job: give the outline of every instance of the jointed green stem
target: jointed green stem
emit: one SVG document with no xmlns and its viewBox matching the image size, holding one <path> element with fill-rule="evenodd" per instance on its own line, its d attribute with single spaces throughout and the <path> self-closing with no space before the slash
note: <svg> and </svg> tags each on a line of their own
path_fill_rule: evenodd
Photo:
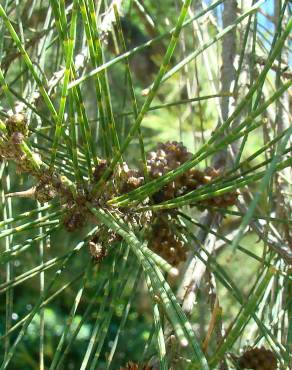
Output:
<svg viewBox="0 0 292 370">
<path fill-rule="evenodd" d="M 97 193 L 104 184 L 106 180 L 111 173 L 132 140 L 138 130 L 145 115 L 149 109 L 152 102 L 157 92 L 163 77 L 166 72 L 168 68 L 169 63 L 172 56 L 177 43 L 180 32 L 189 7 L 191 3 L 191 0 L 185 0 L 183 5 L 177 22 L 176 27 L 162 62 L 160 69 L 152 87 L 146 100 L 133 125 L 130 130 L 128 135 L 126 139 L 122 145 L 120 150 L 113 158 L 110 165 L 94 188 L 94 193 Z"/>
<path fill-rule="evenodd" d="M 107 153 L 110 150 L 109 145 L 111 145 L 114 153 L 119 149 L 119 142 L 110 100 L 110 93 L 105 72 L 103 71 L 98 78 L 95 79 L 98 102 L 98 106 L 100 110 L 102 127 L 105 140 L 108 140 L 107 135 L 111 138 L 111 143 L 105 141 L 107 148 Z M 96 23 L 96 16 L 93 1 L 87 1 L 87 7 L 84 0 L 79 0 L 80 9 L 84 22 L 90 55 L 93 65 L 96 66 L 103 64 L 103 56 Z M 103 106 L 102 99 L 104 100 L 106 115 L 105 114 Z"/>
<path fill-rule="evenodd" d="M 123 220 L 106 212 L 100 208 L 101 209 L 95 209 L 88 203 L 87 205 L 90 211 L 102 222 L 121 236 L 129 245 L 143 267 L 145 274 L 149 277 L 154 290 L 163 303 L 162 306 L 165 310 L 168 318 L 171 323 L 178 338 L 182 346 L 190 345 L 192 352 L 197 364 L 200 364 L 200 369 L 209 369 L 205 358 L 199 346 L 191 325 L 187 319 L 176 299 L 174 294 L 165 280 L 162 273 L 153 260 L 143 253 L 142 243 L 138 240 L 135 234 L 126 225 Z"/>
<path fill-rule="evenodd" d="M 88 121 L 87 116 L 84 105 L 81 92 L 78 86 L 73 89 L 72 95 L 74 100 L 74 104 L 77 108 L 78 120 L 81 130 L 82 135 L 84 139 L 84 147 L 88 170 L 89 177 L 92 178 L 92 166 L 91 159 L 95 163 L 96 159 L 94 146 L 91 135 Z M 67 26 L 66 17 L 64 17 L 65 12 L 58 9 L 64 7 L 64 2 L 62 1 L 58 4 L 55 0 L 51 0 L 52 5 L 56 21 L 56 24 L 61 40 L 63 40 L 64 48 L 63 47 L 65 55 L 66 53 L 65 41 L 71 38 L 67 34 Z M 73 53 L 71 59 L 70 69 L 70 73 L 74 78 L 76 75 L 76 73 L 73 61 Z M 77 0 L 74 0 L 74 7 L 77 13 Z M 59 18 L 60 16 L 61 22 L 60 24 Z M 72 143 L 75 142 L 73 138 Z"/>
<path fill-rule="evenodd" d="M 0 68 L 0 83 L 2 86 L 3 91 L 7 98 L 9 104 L 12 110 L 13 108 L 14 110 L 14 101 L 12 93 L 11 93 L 9 88 L 5 80 L 4 74 L 3 73 L 1 67 Z"/>
<path fill-rule="evenodd" d="M 98 74 L 102 71 L 119 62 L 133 55 L 134 54 L 139 52 L 161 40 L 172 35 L 176 32 L 176 26 L 169 31 L 160 36 L 146 42 L 146 43 L 142 44 L 123 54 L 111 60 L 96 68 L 92 71 L 86 75 L 81 77 L 73 82 L 69 85 L 69 89 L 73 88 L 73 87 L 78 85 L 87 79 L 94 76 Z M 213 3 L 209 6 L 198 13 L 193 17 L 182 23 L 182 28 L 187 26 L 207 13 L 215 8 L 225 0 L 218 0 Z"/>
<path fill-rule="evenodd" d="M 130 93 L 132 104 L 134 114 L 134 118 L 137 119 L 138 115 L 138 109 L 136 97 L 133 85 L 129 62 L 128 58 L 126 58 L 126 63 L 125 61 L 126 69 L 126 73 L 130 89 Z M 139 126 L 138 132 L 140 148 L 143 167 L 144 176 L 145 180 L 148 180 L 147 168 L 146 161 L 146 157 L 145 153 L 143 137 L 142 134 L 141 129 Z M 115 15 L 118 31 L 118 35 L 119 43 L 121 44 L 123 52 L 127 51 L 126 50 L 126 46 L 123 34 L 120 18 L 116 5 L 114 3 L 114 9 Z"/>
<path fill-rule="evenodd" d="M 64 47 L 65 63 L 66 63 L 65 67 L 63 83 L 59 108 L 57 126 L 56 124 L 54 139 L 52 148 L 51 159 L 50 167 L 53 168 L 55 163 L 56 155 L 58 149 L 58 145 L 61 135 L 62 126 L 62 122 L 64 117 L 66 103 L 68 91 L 68 86 L 70 78 L 71 72 L 71 65 L 73 57 L 75 38 L 76 33 L 76 29 L 77 9 L 74 1 L 73 5 L 71 22 L 69 36 L 64 41 Z"/>
<path fill-rule="evenodd" d="M 222 358 L 222 355 L 228 351 L 236 340 L 240 331 L 245 327 L 251 314 L 256 308 L 258 304 L 261 297 L 270 281 L 276 273 L 275 268 L 270 268 L 267 272 L 260 284 L 254 293 L 249 299 L 243 308 L 240 314 L 237 318 L 232 328 L 228 333 L 223 343 L 220 345 L 215 354 L 211 359 L 209 363 L 212 368 L 213 368 L 219 363 Z"/>
</svg>

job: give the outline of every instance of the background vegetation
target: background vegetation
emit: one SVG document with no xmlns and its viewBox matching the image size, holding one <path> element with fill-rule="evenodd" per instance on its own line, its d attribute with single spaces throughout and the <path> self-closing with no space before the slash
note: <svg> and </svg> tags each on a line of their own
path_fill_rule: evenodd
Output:
<svg viewBox="0 0 292 370">
<path fill-rule="evenodd" d="M 0 189 L 1 193 L 0 250 L 1 275 L 0 336 L 1 369 L 118 369 L 145 364 L 154 369 L 240 369 L 247 348 L 264 348 L 268 366 L 273 366 L 268 354 L 277 359 L 278 369 L 291 369 L 292 322 L 291 113 L 291 5 L 288 0 L 246 1 L 221 0 L 215 1 L 166 0 L 162 1 L 40 0 L 13 1 L 3 0 L 0 5 Z M 157 143 L 182 142 L 189 154 L 174 164 L 166 157 L 176 150 L 182 155 L 177 143 L 160 155 L 167 161 L 158 163 Z M 162 250 L 163 241 L 173 253 L 170 261 Z M 204 176 L 186 187 L 181 182 Z M 159 175 L 154 175 L 155 166 L 160 169 Z"/>
</svg>

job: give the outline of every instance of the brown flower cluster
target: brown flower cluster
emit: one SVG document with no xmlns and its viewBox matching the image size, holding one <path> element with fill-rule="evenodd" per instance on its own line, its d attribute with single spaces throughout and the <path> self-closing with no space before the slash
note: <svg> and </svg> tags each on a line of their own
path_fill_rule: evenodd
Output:
<svg viewBox="0 0 292 370">
<path fill-rule="evenodd" d="M 150 212 L 139 212 L 126 208 L 119 211 L 119 215 L 128 223 L 139 228 L 146 227 L 147 231 L 148 247 L 175 267 L 186 258 L 186 247 L 181 239 L 175 233 L 177 219 L 174 212 L 165 211 L 154 214 Z M 91 198 L 89 188 L 75 199 L 70 199 L 65 203 L 66 211 L 64 219 L 64 224 L 68 231 L 73 231 L 83 226 L 91 216 L 85 205 L 88 200 L 96 207 L 108 207 L 107 201 L 119 195 L 127 193 L 140 187 L 144 182 L 142 171 L 132 169 L 125 163 L 118 164 L 108 180 L 103 192 L 96 198 Z M 191 153 L 179 142 L 168 142 L 157 146 L 157 150 L 149 153 L 147 159 L 147 171 L 150 179 L 155 179 L 177 168 L 191 158 Z M 220 175 L 220 171 L 208 167 L 204 172 L 193 168 L 177 177 L 158 192 L 153 195 L 152 202 L 157 203 L 177 197 L 208 183 Z M 89 250 L 94 260 L 99 262 L 106 254 L 107 248 L 119 239 L 118 235 L 103 225 L 99 227 L 98 231 L 89 243 Z M 221 206 L 232 205 L 236 200 L 238 194 L 232 193 L 203 201 L 200 206 L 207 204 Z M 107 160 L 100 160 L 93 172 L 94 184 L 98 182 L 108 167 Z M 42 192 L 46 194 L 46 189 L 50 193 L 50 188 L 42 186 Z M 149 205 L 150 200 L 146 199 L 141 206 Z"/>
<path fill-rule="evenodd" d="M 121 163 L 123 164 L 118 164 L 108 180 L 106 186 L 106 188 L 101 197 L 105 202 L 113 197 L 129 192 L 137 188 L 143 184 L 144 179 L 139 170 L 129 168 L 126 162 Z M 108 165 L 106 160 L 100 160 L 99 164 L 95 167 L 93 175 L 95 182 L 98 182 L 101 177 L 106 169 L 107 169 Z M 101 199 L 98 200 L 101 201 Z"/>
<path fill-rule="evenodd" d="M 180 262 L 185 261 L 187 248 L 180 238 L 176 235 L 175 230 L 176 224 L 175 226 L 176 216 L 169 213 L 161 213 L 154 218 L 148 232 L 148 247 L 167 261 L 173 266 L 178 266 Z"/>
<path fill-rule="evenodd" d="M 179 239 L 175 232 L 175 228 L 176 218 L 174 213 L 164 211 L 155 215 L 150 228 L 148 247 L 161 256 L 171 264 L 175 266 L 186 259 L 186 248 L 181 239 Z M 192 155 L 183 144 L 174 141 L 159 144 L 156 150 L 149 153 L 147 159 L 147 168 L 150 179 L 156 179 L 179 167 L 192 158 Z M 209 167 L 204 171 L 193 168 L 178 176 L 153 195 L 153 202 L 158 203 L 172 199 L 199 188 L 209 183 L 221 175 L 220 171 Z M 238 195 L 235 191 L 199 202 L 199 206 L 203 208 L 206 205 L 225 207 L 235 204 Z"/>
<path fill-rule="evenodd" d="M 125 222 L 140 228 L 145 227 L 150 249 L 160 255 L 172 265 L 177 265 L 186 258 L 186 249 L 183 242 L 178 238 L 175 232 L 177 221 L 174 212 L 165 211 L 154 214 L 149 211 L 141 211 L 137 208 L 154 203 L 160 203 L 188 193 L 205 185 L 222 175 L 220 171 L 213 168 L 208 168 L 204 171 L 193 168 L 178 176 L 153 195 L 151 199 L 146 199 L 134 208 L 111 209 L 107 202 L 111 199 L 139 188 L 144 182 L 144 177 L 141 170 L 129 168 L 128 164 L 124 162 L 117 165 L 109 177 L 103 190 L 97 197 L 93 195 L 92 190 L 94 186 L 100 179 L 104 172 L 109 167 L 106 160 L 101 159 L 93 171 L 93 181 L 79 187 L 74 192 L 69 180 L 46 168 L 42 167 L 36 170 L 25 153 L 22 145 L 28 134 L 28 128 L 25 116 L 21 114 L 15 114 L 6 120 L 0 131 L 0 156 L 7 160 L 14 160 L 17 164 L 20 172 L 29 172 L 37 178 L 37 184 L 33 189 L 33 196 L 42 203 L 58 198 L 64 211 L 63 224 L 68 231 L 74 231 L 82 227 L 91 220 L 91 215 L 86 205 L 89 201 L 93 206 L 105 208 L 114 212 L 118 212 Z M 181 142 L 168 142 L 158 144 L 157 149 L 148 153 L 147 160 L 147 168 L 149 179 L 154 180 L 176 169 L 191 159 L 192 155 Z M 106 254 L 107 247 L 119 239 L 116 234 L 104 226 L 100 226 L 96 234 L 89 244 L 90 253 L 96 261 L 100 261 Z M 237 198 L 237 193 L 231 192 L 226 194 L 205 200 L 197 203 L 198 206 L 211 205 L 225 207 L 234 204 Z"/>
<path fill-rule="evenodd" d="M 204 171 L 194 168 L 191 169 L 178 176 L 166 185 L 158 192 L 153 197 L 154 201 L 158 203 L 171 199 L 197 189 L 207 184 L 223 175 L 220 170 L 211 167 L 207 167 Z M 191 159 L 192 155 L 183 144 L 174 141 L 158 144 L 157 151 L 153 151 L 148 154 L 147 163 L 147 168 L 149 172 L 149 176 L 153 179 L 158 178 L 177 168 L 186 162 Z M 230 192 L 219 196 L 213 197 L 203 201 L 199 202 L 200 206 L 208 205 L 220 207 L 226 207 L 235 204 L 238 194 L 237 192 Z"/>
<path fill-rule="evenodd" d="M 21 146 L 28 134 L 28 130 L 27 119 L 23 114 L 17 113 L 7 118 L 4 124 L 5 129 L 6 133 L 2 130 L 0 132 L 0 159 L 11 160 L 15 161 L 17 165 L 17 170 L 20 174 L 20 172 L 29 172 L 35 174 L 35 171 L 29 158 L 25 154 L 22 149 Z"/>
<path fill-rule="evenodd" d="M 277 370 L 277 359 L 275 355 L 272 351 L 262 347 L 259 348 L 250 349 L 244 352 L 241 357 L 240 356 L 237 360 L 238 365 L 243 369 L 264 370 Z"/>
<path fill-rule="evenodd" d="M 147 226 L 148 247 L 161 256 L 171 264 L 175 266 L 186 259 L 186 248 L 184 244 L 175 233 L 176 219 L 175 213 L 165 211 L 154 214 L 150 213 L 137 212 L 126 209 L 121 209 L 121 215 L 125 221 L 138 226 L 143 227 Z M 147 157 L 147 169 L 150 180 L 156 179 L 179 167 L 186 162 L 191 159 L 192 155 L 183 144 L 174 141 L 172 142 L 160 143 L 155 151 L 151 151 Z M 204 171 L 196 169 L 191 169 L 178 176 L 153 195 L 151 201 L 158 203 L 180 196 L 205 185 L 221 175 L 220 171 L 213 168 L 208 168 Z M 144 183 L 144 178 L 141 171 L 134 169 L 130 169 L 126 163 L 118 164 L 108 180 L 102 195 L 96 200 L 96 206 L 107 207 L 107 201 L 115 197 L 138 188 Z M 202 208 L 205 205 L 228 206 L 234 204 L 237 198 L 237 193 L 229 193 L 220 196 L 205 200 L 199 203 Z M 108 163 L 104 160 L 100 160 L 94 171 L 94 181 L 98 182 L 104 172 L 108 167 Z M 107 235 L 107 237 L 100 237 L 98 244 L 102 246 L 109 245 L 117 239 L 113 232 L 104 233 L 98 232 L 99 235 Z M 91 246 L 91 253 L 95 259 L 95 249 Z M 146 199 L 143 205 L 149 204 L 150 200 Z M 98 247 L 98 251 L 104 247 Z"/>
<path fill-rule="evenodd" d="M 91 203 L 97 207 L 104 207 L 109 208 L 106 202 L 114 197 L 131 191 L 137 188 L 143 184 L 144 179 L 138 170 L 129 168 L 126 162 L 117 165 L 114 171 L 107 181 L 104 191 L 96 198 L 90 199 Z M 115 242 L 121 239 L 116 233 L 109 229 L 104 225 L 100 225 L 96 233 L 89 243 L 89 250 L 93 259 L 98 262 L 102 260 L 107 253 L 107 248 Z M 132 211 L 127 209 L 122 212 L 115 210 L 113 212 L 119 212 L 119 214 L 124 220 L 126 222 L 134 226 L 142 227 L 148 224 L 150 220 L 149 212 L 130 212 Z M 96 184 L 109 166 L 106 160 L 100 160 L 99 164 L 95 167 L 93 175 L 94 181 Z"/>
</svg>

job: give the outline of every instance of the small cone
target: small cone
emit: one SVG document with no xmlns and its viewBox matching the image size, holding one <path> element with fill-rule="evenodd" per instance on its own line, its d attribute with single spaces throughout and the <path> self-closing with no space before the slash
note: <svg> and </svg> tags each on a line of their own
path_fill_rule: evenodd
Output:
<svg viewBox="0 0 292 370">
<path fill-rule="evenodd" d="M 20 113 L 16 113 L 7 119 L 5 123 L 7 131 L 9 136 L 11 136 L 15 133 L 20 133 L 24 136 L 27 136 L 28 132 L 27 120 L 25 116 L 24 115 Z"/>
<path fill-rule="evenodd" d="M 173 222 L 171 219 L 165 220 L 161 217 L 157 217 L 152 226 L 149 233 L 149 240 L 148 247 L 163 258 L 173 266 L 177 266 L 186 259 L 186 249 L 184 243 L 176 236 L 171 228 L 169 223 Z"/>
<path fill-rule="evenodd" d="M 168 172 L 177 168 L 191 158 L 191 153 L 189 153 L 184 145 L 175 141 L 171 142 L 169 141 L 167 142 L 158 144 L 156 151 L 150 152 L 147 157 L 147 168 L 150 178 L 158 178 L 162 176 Z M 183 175 L 176 177 L 172 182 L 168 183 L 165 187 L 155 194 L 154 193 L 153 198 L 157 203 L 167 200 L 171 199 L 183 193 L 186 183 L 187 174 L 183 174 Z"/>
<path fill-rule="evenodd" d="M 160 203 L 185 194 L 209 183 L 222 174 L 220 170 L 212 167 L 208 167 L 203 171 L 193 167 L 191 169 L 178 176 L 153 195 L 153 199 L 155 203 Z M 183 144 L 175 141 L 171 142 L 167 142 L 158 144 L 156 151 L 150 152 L 147 157 L 147 168 L 150 178 L 155 179 L 164 175 L 170 171 L 174 170 L 186 162 L 191 159 L 192 155 Z M 238 193 L 236 192 L 230 192 L 225 194 L 204 200 L 199 202 L 202 207 L 205 205 L 220 207 L 222 208 L 234 205 L 237 199 Z"/>
<path fill-rule="evenodd" d="M 250 349 L 243 353 L 243 355 L 239 358 L 238 359 L 238 364 L 242 369 L 265 370 L 276 370 L 277 368 L 277 359 L 275 355 L 272 351 L 268 350 L 263 347 L 259 348 L 256 348 Z"/>
</svg>

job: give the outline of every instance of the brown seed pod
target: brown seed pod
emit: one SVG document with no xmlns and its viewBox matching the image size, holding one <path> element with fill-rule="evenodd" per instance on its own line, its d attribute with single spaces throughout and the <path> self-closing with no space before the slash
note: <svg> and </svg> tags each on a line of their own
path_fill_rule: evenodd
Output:
<svg viewBox="0 0 292 370">
<path fill-rule="evenodd" d="M 255 348 L 246 350 L 237 360 L 238 365 L 243 369 L 264 370 L 277 370 L 277 359 L 275 355 L 272 351 L 262 347 L 259 348 Z"/>
</svg>

